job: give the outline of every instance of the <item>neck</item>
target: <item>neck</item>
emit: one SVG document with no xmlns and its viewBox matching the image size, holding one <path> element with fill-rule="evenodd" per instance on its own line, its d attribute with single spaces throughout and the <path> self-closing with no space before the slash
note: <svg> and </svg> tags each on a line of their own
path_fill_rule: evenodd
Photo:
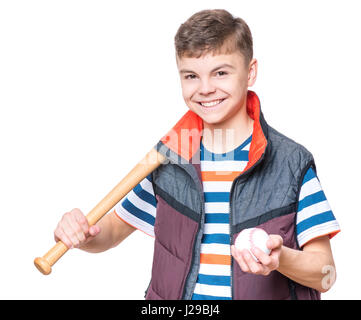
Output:
<svg viewBox="0 0 361 320">
<path fill-rule="evenodd" d="M 224 153 L 229 152 L 235 149 L 242 143 L 251 135 L 253 128 L 253 124 L 254 120 L 250 118 L 247 113 L 246 106 L 243 106 L 237 113 L 228 119 L 220 123 L 215 124 L 203 123 L 204 130 L 203 135 L 203 144 L 206 149 L 214 153 Z"/>
</svg>

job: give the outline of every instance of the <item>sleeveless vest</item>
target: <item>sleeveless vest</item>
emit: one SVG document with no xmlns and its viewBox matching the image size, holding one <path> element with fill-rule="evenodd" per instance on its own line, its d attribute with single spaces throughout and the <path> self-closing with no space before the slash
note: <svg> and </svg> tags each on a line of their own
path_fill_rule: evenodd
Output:
<svg viewBox="0 0 361 320">
<path fill-rule="evenodd" d="M 157 203 L 156 221 L 154 226 L 155 238 L 152 277 L 146 293 L 146 299 L 156 300 L 161 299 L 173 300 L 178 299 L 191 299 L 196 284 L 200 263 L 200 248 L 204 229 L 205 205 L 201 176 L 199 150 L 202 127 L 202 120 L 193 111 L 188 111 L 171 132 L 160 140 L 156 147 L 159 152 L 166 156 L 168 162 L 162 165 L 152 173 L 153 185 Z M 245 169 L 233 182 L 230 193 L 230 241 L 232 245 L 236 237 L 245 228 L 260 227 L 270 234 L 278 234 L 282 236 L 285 246 L 299 250 L 296 234 L 296 216 L 299 194 L 303 178 L 310 166 L 316 171 L 312 154 L 302 146 L 278 132 L 267 124 L 262 114 L 258 97 L 250 90 L 247 97 L 247 112 L 254 121 L 253 133 L 249 153 L 249 162 Z M 277 271 L 273 271 L 267 276 L 244 273 L 232 256 L 231 269 L 231 279 L 232 299 L 320 299 L 320 293 L 314 289 L 298 284 Z M 181 131 L 186 128 L 190 129 L 191 135 L 188 145 L 180 142 Z"/>
</svg>

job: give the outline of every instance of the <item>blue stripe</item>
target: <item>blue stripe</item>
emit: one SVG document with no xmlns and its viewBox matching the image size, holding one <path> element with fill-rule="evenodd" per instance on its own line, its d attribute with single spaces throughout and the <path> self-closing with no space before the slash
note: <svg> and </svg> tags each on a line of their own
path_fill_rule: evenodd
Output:
<svg viewBox="0 0 361 320">
<path fill-rule="evenodd" d="M 248 144 L 252 141 L 252 135 L 244 141 L 236 150 L 241 150 Z"/>
<path fill-rule="evenodd" d="M 215 213 L 211 213 L 213 214 L 205 214 L 205 223 L 229 223 L 229 214 L 226 213 L 226 214 L 221 213 L 217 214 Z"/>
<path fill-rule="evenodd" d="M 308 229 L 317 225 L 325 223 L 331 221 L 335 220 L 335 218 L 332 212 L 333 211 L 328 211 L 312 216 L 304 220 L 297 224 L 297 234 L 299 234 Z"/>
<path fill-rule="evenodd" d="M 249 160 L 248 155 L 249 154 L 248 150 L 242 150 L 246 145 L 250 143 L 252 139 L 252 134 L 250 137 L 245 140 L 242 144 L 235 149 L 229 152 L 225 153 L 214 153 L 206 149 L 201 140 L 200 153 L 200 160 L 203 161 L 231 161 L 229 160 L 236 161 L 247 161 Z"/>
<path fill-rule="evenodd" d="M 140 184 L 138 184 L 133 190 L 134 192 L 139 198 L 155 207 L 157 206 L 155 196 L 151 194 L 147 191 L 142 188 Z"/>
<path fill-rule="evenodd" d="M 309 195 L 304 198 L 300 201 L 299 200 L 298 211 L 299 212 L 306 207 L 310 206 L 317 203 L 327 200 L 323 191 L 321 190 L 317 192 Z"/>
<path fill-rule="evenodd" d="M 155 222 L 155 218 L 153 216 L 146 212 L 142 210 L 141 210 L 134 205 L 126 198 L 122 203 L 122 207 L 133 215 L 142 220 L 154 226 Z"/>
<path fill-rule="evenodd" d="M 212 161 L 248 161 L 248 158 L 249 154 L 248 150 L 237 150 L 236 148 L 236 150 L 228 152 L 229 153 L 219 154 L 212 153 Z M 211 160 L 208 158 L 206 158 L 206 160 Z"/>
<path fill-rule="evenodd" d="M 209 244 L 213 243 L 226 244 L 230 244 L 230 238 L 229 234 L 204 234 L 202 239 L 202 243 Z"/>
<path fill-rule="evenodd" d="M 198 276 L 197 283 L 211 285 L 230 286 L 231 284 L 231 280 L 230 276 L 226 276 L 212 275 L 199 274 Z"/>
<path fill-rule="evenodd" d="M 231 297 L 225 297 L 211 296 L 207 295 L 193 294 L 192 299 L 193 300 L 231 300 Z"/>
<path fill-rule="evenodd" d="M 228 202 L 229 200 L 229 192 L 204 192 L 205 202 Z"/>
<path fill-rule="evenodd" d="M 232 152 L 233 151 L 226 153 L 222 154 L 218 154 L 212 153 L 205 149 L 204 150 L 203 152 L 201 149 L 201 155 L 200 160 L 203 161 L 248 161 L 249 159 L 249 154 L 248 150 L 239 150 Z"/>
<path fill-rule="evenodd" d="M 244 161 L 248 162 L 249 158 L 249 151 L 247 150 L 238 150 L 238 149 L 235 151 L 234 158 L 233 160 L 238 161 Z"/>
<path fill-rule="evenodd" d="M 303 185 L 310 180 L 314 178 L 318 178 L 317 177 L 313 169 L 311 168 L 309 168 L 305 176 L 304 177 L 302 184 Z"/>
</svg>

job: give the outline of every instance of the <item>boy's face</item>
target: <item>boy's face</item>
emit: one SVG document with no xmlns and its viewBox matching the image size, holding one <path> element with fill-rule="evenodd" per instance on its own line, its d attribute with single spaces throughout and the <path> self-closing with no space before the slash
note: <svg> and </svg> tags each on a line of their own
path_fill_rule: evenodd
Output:
<svg viewBox="0 0 361 320">
<path fill-rule="evenodd" d="M 213 55 L 210 53 L 198 58 L 189 58 L 187 57 L 177 58 L 177 65 L 181 80 L 183 97 L 188 107 L 203 119 L 205 123 L 219 125 L 226 121 L 238 113 L 242 107 L 245 107 L 248 87 L 253 85 L 256 79 L 257 69 L 257 62 L 254 58 L 246 68 L 243 55 L 237 52 L 230 54 L 225 54 Z"/>
</svg>

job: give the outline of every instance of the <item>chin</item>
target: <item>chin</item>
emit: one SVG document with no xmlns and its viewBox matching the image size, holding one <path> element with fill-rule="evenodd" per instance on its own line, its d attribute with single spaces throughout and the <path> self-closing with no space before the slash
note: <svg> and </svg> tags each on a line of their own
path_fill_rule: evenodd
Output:
<svg viewBox="0 0 361 320">
<path fill-rule="evenodd" d="M 222 123 L 226 118 L 226 116 L 222 114 L 205 114 L 201 112 L 196 112 L 202 119 L 205 123 L 212 125 L 214 125 Z"/>
</svg>

